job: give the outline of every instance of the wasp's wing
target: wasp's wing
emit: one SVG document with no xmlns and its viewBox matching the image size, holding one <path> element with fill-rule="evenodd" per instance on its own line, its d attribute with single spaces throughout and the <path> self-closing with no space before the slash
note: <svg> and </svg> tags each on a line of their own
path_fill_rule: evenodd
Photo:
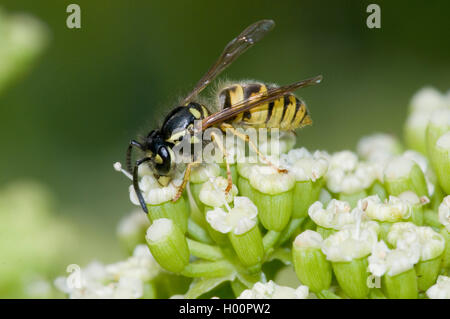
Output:
<svg viewBox="0 0 450 319">
<path fill-rule="evenodd" d="M 274 21 L 270 20 L 261 20 L 249 26 L 239 35 L 226 45 L 225 49 L 217 60 L 207 72 L 198 82 L 190 94 L 183 100 L 183 105 L 185 105 L 189 102 L 198 94 L 237 58 L 249 48 L 264 37 L 275 25 Z"/>
<path fill-rule="evenodd" d="M 275 100 L 283 96 L 288 93 L 300 88 L 320 83 L 322 79 L 321 75 L 298 82 L 285 86 L 270 89 L 266 92 L 251 96 L 250 98 L 241 101 L 235 104 L 228 108 L 224 109 L 205 118 L 202 122 L 202 131 L 209 127 L 215 124 L 220 123 L 235 116 L 240 113 L 244 112 L 258 106 Z"/>
</svg>

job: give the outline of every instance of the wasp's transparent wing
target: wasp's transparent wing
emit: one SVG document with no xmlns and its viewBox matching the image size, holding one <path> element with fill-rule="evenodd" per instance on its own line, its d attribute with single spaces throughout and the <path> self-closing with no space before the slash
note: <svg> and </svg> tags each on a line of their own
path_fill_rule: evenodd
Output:
<svg viewBox="0 0 450 319">
<path fill-rule="evenodd" d="M 228 108 L 224 109 L 205 118 L 202 122 L 202 131 L 209 127 L 215 124 L 223 122 L 235 116 L 240 113 L 244 112 L 258 106 L 275 100 L 283 96 L 288 93 L 300 88 L 320 83 L 322 79 L 321 75 L 312 78 L 301 81 L 285 86 L 270 89 L 266 92 L 251 96 L 250 98 L 241 101 L 235 104 Z"/>
<path fill-rule="evenodd" d="M 270 20 L 261 20 L 246 28 L 243 32 L 226 45 L 225 49 L 217 60 L 201 79 L 198 82 L 192 91 L 183 101 L 183 105 L 185 105 L 193 99 L 197 95 L 237 58 L 249 48 L 264 37 L 275 25 L 274 21 Z"/>
</svg>

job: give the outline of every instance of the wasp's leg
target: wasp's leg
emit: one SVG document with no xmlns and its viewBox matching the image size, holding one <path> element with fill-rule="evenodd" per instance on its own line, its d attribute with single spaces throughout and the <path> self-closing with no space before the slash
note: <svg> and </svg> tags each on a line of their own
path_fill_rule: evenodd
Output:
<svg viewBox="0 0 450 319">
<path fill-rule="evenodd" d="M 144 199 L 138 183 L 138 167 L 143 163 L 151 160 L 150 156 L 136 161 L 133 171 L 133 185 L 134 189 L 139 201 L 142 208 L 145 213 L 149 213 Z"/>
<path fill-rule="evenodd" d="M 220 150 L 222 152 L 223 156 L 226 166 L 227 178 L 228 184 L 226 189 L 224 191 L 228 194 L 232 187 L 232 178 L 230 166 L 227 158 L 227 154 L 226 149 L 223 144 L 221 139 L 218 135 L 213 132 L 211 134 L 212 141 L 213 140 Z"/>
<path fill-rule="evenodd" d="M 275 169 L 280 173 L 285 173 L 289 172 L 285 169 L 281 168 L 274 164 L 269 160 L 268 160 L 266 156 L 260 152 L 256 145 L 251 141 L 249 136 L 246 134 L 242 133 L 237 130 L 231 125 L 226 123 L 221 123 L 220 128 L 225 132 L 228 130 L 237 137 L 244 141 L 248 143 L 249 145 L 264 162 Z"/>
<path fill-rule="evenodd" d="M 136 147 L 142 150 L 143 148 L 143 146 L 138 142 L 134 140 L 131 140 L 127 149 L 126 156 L 126 167 L 129 173 L 131 174 L 132 172 L 131 160 L 131 156 L 132 148 L 135 147 Z"/>
<path fill-rule="evenodd" d="M 182 184 L 179 186 L 176 194 L 172 201 L 177 201 L 181 196 L 183 192 L 183 191 L 187 184 L 189 180 L 192 166 L 199 164 L 199 162 L 192 162 L 187 164 L 183 179 Z"/>
</svg>

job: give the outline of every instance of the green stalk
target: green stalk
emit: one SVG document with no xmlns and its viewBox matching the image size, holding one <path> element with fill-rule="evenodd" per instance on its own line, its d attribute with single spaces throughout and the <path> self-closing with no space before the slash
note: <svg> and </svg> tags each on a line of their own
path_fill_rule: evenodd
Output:
<svg viewBox="0 0 450 319">
<path fill-rule="evenodd" d="M 444 191 L 448 194 L 450 194 L 450 131 L 444 134 L 433 144 L 428 146 L 429 153 L 432 164 L 437 176 L 440 185 Z"/>
<path fill-rule="evenodd" d="M 378 181 L 375 181 L 373 185 L 371 187 L 369 191 L 369 195 L 378 195 L 381 201 L 383 201 L 388 198 L 387 192 L 383 185 L 383 184 Z"/>
<path fill-rule="evenodd" d="M 243 265 L 248 267 L 253 266 L 259 265 L 262 261 L 264 256 L 264 248 L 262 239 L 261 234 L 257 225 L 255 225 L 252 229 L 243 234 L 236 235 L 232 232 L 228 233 L 228 237 L 239 259 Z"/>
<path fill-rule="evenodd" d="M 236 297 L 240 296 L 243 291 L 249 288 L 243 284 L 240 280 L 236 278 L 236 279 L 231 282 L 231 287 L 235 296 Z"/>
<path fill-rule="evenodd" d="M 189 250 L 186 239 L 184 235 L 176 224 L 172 220 L 163 218 L 154 221 L 152 225 L 148 229 L 146 238 L 148 246 L 153 256 L 162 268 L 175 273 L 182 271 L 189 261 Z M 153 234 L 157 234 L 156 238 L 151 238 Z"/>
<path fill-rule="evenodd" d="M 207 223 L 203 214 L 204 210 L 204 204 L 200 201 L 199 197 L 200 191 L 204 183 L 195 183 L 191 182 L 190 181 L 189 186 L 191 190 L 192 196 L 197 208 L 192 211 L 191 212 L 191 216 L 192 220 L 202 227 L 206 227 Z"/>
<path fill-rule="evenodd" d="M 309 206 L 319 199 L 320 191 L 324 184 L 323 177 L 314 182 L 310 181 L 297 181 L 294 188 L 293 195 L 293 199 L 294 203 L 293 207 L 292 218 L 304 218 L 308 216 L 308 210 Z"/>
<path fill-rule="evenodd" d="M 355 259 L 350 262 L 332 262 L 332 267 L 338 282 L 343 291 L 351 298 L 356 299 L 362 299 L 367 298 L 369 292 L 369 288 L 367 284 L 367 281 L 369 274 L 367 270 L 368 264 L 367 258 L 363 258 L 361 259 Z"/>
<path fill-rule="evenodd" d="M 186 233 L 188 226 L 189 208 L 186 201 L 184 197 L 180 197 L 177 202 L 169 201 L 159 205 L 153 205 L 147 204 L 148 212 L 148 217 L 151 222 L 161 218 L 167 218 L 172 220 L 180 229 L 184 233 Z"/>
<path fill-rule="evenodd" d="M 439 274 L 441 264 L 443 255 L 437 257 L 426 261 L 419 261 L 415 266 L 415 270 L 417 274 L 417 278 L 418 288 L 421 291 L 425 291 L 435 283 Z"/>
<path fill-rule="evenodd" d="M 332 270 L 331 263 L 325 259 L 326 257 L 319 248 L 311 247 L 300 247 L 293 243 L 292 249 L 294 268 L 298 278 L 301 282 L 309 287 L 311 291 L 318 293 L 324 290 L 328 290 L 330 288 L 332 277 Z"/>
<path fill-rule="evenodd" d="M 258 216 L 262 224 L 265 228 L 269 230 L 273 230 L 279 232 L 283 230 L 287 225 L 291 217 L 292 213 L 293 201 L 292 203 L 293 191 L 288 191 L 283 193 L 272 195 L 262 193 L 255 189 L 253 189 L 253 198 L 252 200 L 258 208 Z"/>
<path fill-rule="evenodd" d="M 209 235 L 207 231 L 191 219 L 189 219 L 188 222 L 188 228 L 187 232 L 189 236 L 198 241 L 208 244 L 212 244 L 213 242 Z"/>
<path fill-rule="evenodd" d="M 224 256 L 220 248 L 216 246 L 208 245 L 188 238 L 187 241 L 190 253 L 194 256 L 208 260 L 212 261 L 219 260 L 224 258 Z"/>
<path fill-rule="evenodd" d="M 413 205 L 411 209 L 411 216 L 409 220 L 418 226 L 423 226 L 424 222 L 424 214 L 423 207 L 419 204 L 415 204 L 417 205 Z"/>
<path fill-rule="evenodd" d="M 323 291 L 316 293 L 317 297 L 320 299 L 342 299 L 342 298 L 332 292 L 328 290 L 323 290 Z"/>
<path fill-rule="evenodd" d="M 195 278 L 202 277 L 210 278 L 219 277 L 223 277 L 228 275 L 234 272 L 235 270 L 232 264 L 225 260 L 218 260 L 220 261 L 208 262 L 196 262 L 188 264 L 181 273 L 183 276 Z"/>
<path fill-rule="evenodd" d="M 240 196 L 244 196 L 249 198 L 249 199 L 253 201 L 253 190 L 248 179 L 244 177 L 240 176 L 239 175 L 237 182 L 237 188 L 238 186 Z"/>
<path fill-rule="evenodd" d="M 438 213 L 436 211 L 428 210 L 430 209 L 425 209 L 424 214 L 424 224 L 435 228 L 440 229 L 442 226 L 440 222 L 438 217 Z"/>
<path fill-rule="evenodd" d="M 281 235 L 281 234 L 282 233 L 273 231 L 269 230 L 264 236 L 262 240 L 263 240 L 264 253 L 265 251 L 266 255 L 268 251 L 275 246 Z"/>
<path fill-rule="evenodd" d="M 418 286 L 416 278 L 416 273 L 413 267 L 405 272 L 392 276 L 385 274 L 382 278 L 382 284 L 384 291 L 386 295 L 389 299 L 417 299 L 418 295 Z"/>
<path fill-rule="evenodd" d="M 406 191 L 414 191 L 419 197 L 424 196 L 428 196 L 428 192 L 424 174 L 418 165 L 414 164 L 411 169 L 408 176 L 392 179 L 390 179 L 385 176 L 385 187 L 389 194 L 392 195 L 397 196 Z"/>
<path fill-rule="evenodd" d="M 281 232 L 281 235 L 279 239 L 278 244 L 280 246 L 282 245 L 293 236 L 296 232 L 297 231 L 299 231 L 300 227 L 305 219 L 306 219 L 306 217 L 304 218 L 292 218 L 285 230 Z"/>
<path fill-rule="evenodd" d="M 233 183 L 236 183 L 238 180 L 238 174 L 236 164 L 230 164 L 230 167 L 231 175 Z M 227 175 L 226 166 L 224 162 L 222 165 L 221 163 L 221 170 L 220 175 L 225 178 L 227 178 Z"/>
</svg>

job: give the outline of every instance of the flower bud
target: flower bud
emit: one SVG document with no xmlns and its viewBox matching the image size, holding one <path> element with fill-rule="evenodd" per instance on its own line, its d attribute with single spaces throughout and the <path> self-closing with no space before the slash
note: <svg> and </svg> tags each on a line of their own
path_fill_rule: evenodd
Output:
<svg viewBox="0 0 450 319">
<path fill-rule="evenodd" d="M 189 262 L 189 257 L 190 255 L 186 239 L 182 232 L 178 227 L 171 219 L 163 218 L 154 221 L 147 231 L 146 237 L 147 243 L 153 256 L 160 266 L 169 271 L 176 273 L 181 272 Z"/>
</svg>

